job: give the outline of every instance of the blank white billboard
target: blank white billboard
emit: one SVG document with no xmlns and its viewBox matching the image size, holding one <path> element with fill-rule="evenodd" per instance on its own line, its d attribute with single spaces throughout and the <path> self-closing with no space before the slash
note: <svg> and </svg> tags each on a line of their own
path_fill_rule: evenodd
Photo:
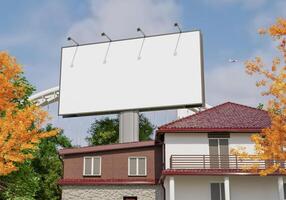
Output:
<svg viewBox="0 0 286 200">
<path fill-rule="evenodd" d="M 140 111 L 197 106 L 204 104 L 203 64 L 201 35 L 200 31 L 177 33 L 146 37 L 82 45 L 62 48 L 60 88 L 59 115 L 70 116 L 110 113 L 115 113 L 127 110 L 138 110 Z"/>
</svg>

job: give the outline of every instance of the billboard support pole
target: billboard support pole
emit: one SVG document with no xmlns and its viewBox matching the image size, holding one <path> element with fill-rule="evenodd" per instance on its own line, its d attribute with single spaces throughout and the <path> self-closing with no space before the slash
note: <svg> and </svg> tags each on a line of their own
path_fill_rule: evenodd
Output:
<svg viewBox="0 0 286 200">
<path fill-rule="evenodd" d="M 139 140 L 139 112 L 137 111 L 124 111 L 119 114 L 119 143 L 134 142 L 140 141 Z"/>
</svg>

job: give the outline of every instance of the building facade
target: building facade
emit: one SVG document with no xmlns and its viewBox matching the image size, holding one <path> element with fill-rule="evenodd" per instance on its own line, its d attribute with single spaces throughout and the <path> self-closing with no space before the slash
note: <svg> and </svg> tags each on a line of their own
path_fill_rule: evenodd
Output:
<svg viewBox="0 0 286 200">
<path fill-rule="evenodd" d="M 60 154 L 63 159 L 64 169 L 63 179 L 59 182 L 63 188 L 62 199 L 97 199 L 106 200 L 115 199 L 132 200 L 136 199 L 145 200 L 153 199 L 158 200 L 246 200 L 286 200 L 284 190 L 286 178 L 278 173 L 264 177 L 259 176 L 258 172 L 252 172 L 245 170 L 255 164 L 259 169 L 264 169 L 274 161 L 264 161 L 243 159 L 230 153 L 232 149 L 242 148 L 250 154 L 255 154 L 255 147 L 251 139 L 251 135 L 258 133 L 264 128 L 270 126 L 270 120 L 266 111 L 228 102 L 169 123 L 158 128 L 155 141 L 127 143 L 60 150 Z"/>
<path fill-rule="evenodd" d="M 154 141 L 149 141 L 145 142 L 141 142 L 127 143 L 89 147 L 65 149 L 58 151 L 63 160 L 64 170 L 63 178 L 58 182 L 62 187 L 62 200 L 66 199 L 70 200 L 75 199 L 95 199 L 93 200 L 122 199 L 127 200 L 144 199 L 148 200 L 163 199 L 164 194 L 162 186 L 159 182 L 162 168 L 162 151 L 161 144 L 159 144 Z"/>
<path fill-rule="evenodd" d="M 231 149 L 242 148 L 250 154 L 254 154 L 255 147 L 251 139 L 251 135 L 270 125 L 269 117 L 265 111 L 233 103 L 227 103 L 220 105 L 160 127 L 157 133 L 157 137 L 164 142 L 164 169 L 162 172 L 162 177 L 166 191 L 166 200 L 234 200 L 269 200 L 271 199 L 284 200 L 284 182 L 285 178 L 280 174 L 264 177 L 259 176 L 258 173 L 252 173 L 244 169 L 251 167 L 254 164 L 263 169 L 267 166 L 268 162 L 243 159 L 231 154 Z"/>
</svg>

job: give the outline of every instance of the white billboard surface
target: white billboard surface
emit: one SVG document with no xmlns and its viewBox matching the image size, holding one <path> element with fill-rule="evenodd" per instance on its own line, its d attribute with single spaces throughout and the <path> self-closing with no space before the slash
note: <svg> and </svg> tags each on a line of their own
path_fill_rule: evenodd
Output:
<svg viewBox="0 0 286 200">
<path fill-rule="evenodd" d="M 200 31 L 177 33 L 139 38 L 67 47 L 62 48 L 60 87 L 59 115 L 67 116 L 111 113 L 115 113 L 126 110 L 137 110 L 141 111 L 194 106 L 198 106 L 204 104 L 203 65 L 201 35 Z"/>
</svg>

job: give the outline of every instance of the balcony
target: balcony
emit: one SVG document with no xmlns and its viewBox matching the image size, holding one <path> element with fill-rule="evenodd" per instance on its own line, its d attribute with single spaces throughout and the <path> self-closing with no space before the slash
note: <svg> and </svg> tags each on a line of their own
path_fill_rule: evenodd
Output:
<svg viewBox="0 0 286 200">
<path fill-rule="evenodd" d="M 172 155 L 170 158 L 170 169 L 174 170 L 179 169 L 217 169 L 244 170 L 254 166 L 258 169 L 264 169 L 268 166 L 273 164 L 275 162 L 273 161 L 266 161 L 258 160 L 256 156 L 251 156 L 252 158 L 250 159 L 242 158 L 238 156 L 232 155 Z M 283 161 L 283 166 L 286 166 L 285 165 Z"/>
</svg>

